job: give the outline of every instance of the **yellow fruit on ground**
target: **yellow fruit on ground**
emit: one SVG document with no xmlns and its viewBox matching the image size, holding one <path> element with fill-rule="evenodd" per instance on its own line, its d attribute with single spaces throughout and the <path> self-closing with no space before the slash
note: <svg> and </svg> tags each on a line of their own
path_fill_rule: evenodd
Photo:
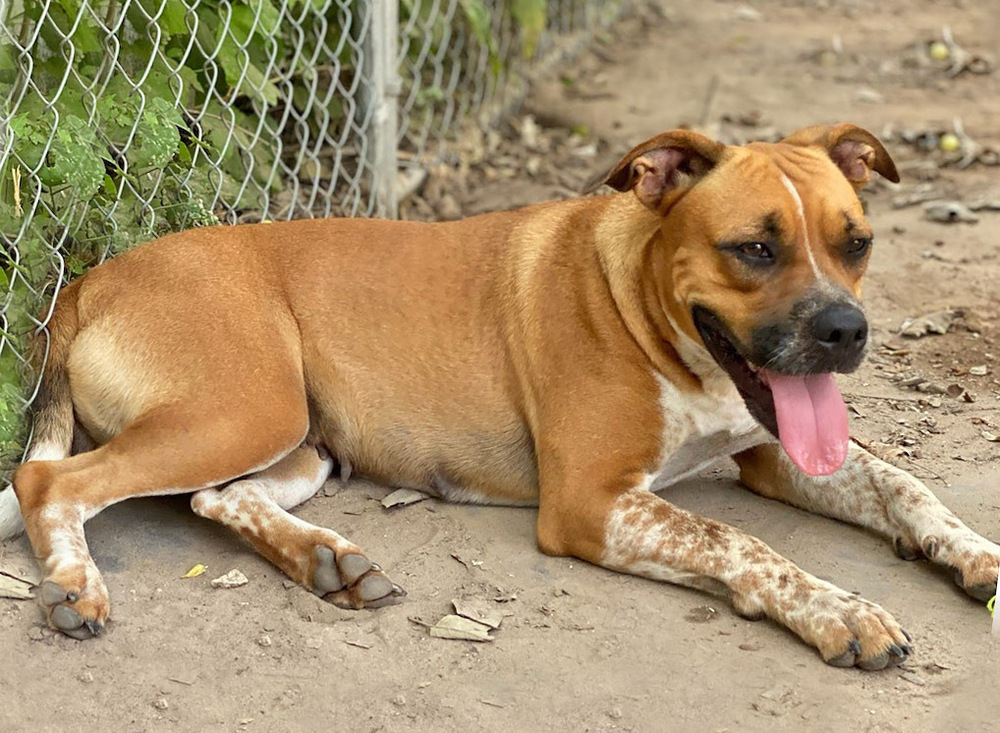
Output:
<svg viewBox="0 0 1000 733">
<path fill-rule="evenodd" d="M 957 135 L 950 133 L 946 133 L 941 136 L 939 143 L 940 149 L 946 152 L 955 152 L 961 148 L 961 142 Z"/>
</svg>

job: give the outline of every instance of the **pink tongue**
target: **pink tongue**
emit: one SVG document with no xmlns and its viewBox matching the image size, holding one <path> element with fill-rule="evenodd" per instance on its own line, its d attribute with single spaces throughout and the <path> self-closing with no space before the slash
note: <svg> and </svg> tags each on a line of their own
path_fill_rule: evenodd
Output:
<svg viewBox="0 0 1000 733">
<path fill-rule="evenodd" d="M 773 394 L 780 442 L 788 455 L 799 468 L 809 475 L 829 475 L 840 468 L 847 456 L 849 435 L 846 406 L 832 374 L 820 374 L 805 376 L 793 376 L 763 372 Z"/>
</svg>

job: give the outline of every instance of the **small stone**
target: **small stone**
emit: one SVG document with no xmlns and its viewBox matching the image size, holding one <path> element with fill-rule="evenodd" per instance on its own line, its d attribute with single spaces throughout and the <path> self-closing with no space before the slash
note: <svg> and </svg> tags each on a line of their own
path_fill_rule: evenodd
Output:
<svg viewBox="0 0 1000 733">
<path fill-rule="evenodd" d="M 37 641 L 41 641 L 44 637 L 44 633 L 43 629 L 39 626 L 34 626 L 28 629 L 28 636 L 30 640 Z"/>
<path fill-rule="evenodd" d="M 763 648 L 763 644 L 759 642 L 747 642 L 739 645 L 738 648 L 745 651 L 757 651 Z"/>
<path fill-rule="evenodd" d="M 166 710 L 169 708 L 169 704 L 166 699 L 161 697 L 157 699 L 154 703 L 154 707 L 159 710 Z"/>
<path fill-rule="evenodd" d="M 988 371 L 986 365 L 978 365 L 970 368 L 969 373 L 974 376 L 985 376 Z"/>
<path fill-rule="evenodd" d="M 613 719 L 617 720 L 622 718 L 623 713 L 620 707 L 616 706 L 607 711 L 608 716 Z"/>
<path fill-rule="evenodd" d="M 391 698 L 391 703 L 397 707 L 401 707 L 405 706 L 407 701 L 405 696 L 401 693 Z"/>
<path fill-rule="evenodd" d="M 262 647 L 270 647 L 272 644 L 272 640 L 270 636 L 265 634 L 257 639 L 257 644 Z"/>
<path fill-rule="evenodd" d="M 91 683 L 94 681 L 94 677 L 92 673 L 88 671 L 84 671 L 78 678 L 81 682 L 87 683 Z"/>
</svg>

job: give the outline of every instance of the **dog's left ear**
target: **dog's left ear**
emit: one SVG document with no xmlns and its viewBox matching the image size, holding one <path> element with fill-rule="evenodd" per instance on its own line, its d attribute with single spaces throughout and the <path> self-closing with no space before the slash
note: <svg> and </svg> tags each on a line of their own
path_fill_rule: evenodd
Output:
<svg viewBox="0 0 1000 733">
<path fill-rule="evenodd" d="M 900 178 L 893 160 L 881 142 L 871 132 L 847 122 L 835 125 L 821 125 L 803 129 L 786 138 L 782 142 L 794 145 L 818 146 L 826 149 L 831 159 L 841 170 L 856 191 L 862 189 L 870 181 L 870 174 L 873 169 L 891 182 L 898 183 Z"/>
<path fill-rule="evenodd" d="M 632 190 L 640 201 L 649 208 L 664 214 L 666 193 L 689 187 L 718 163 L 725 150 L 725 146 L 702 135 L 688 130 L 674 130 L 659 135 L 633 148 L 604 176 L 591 182 L 583 193 L 588 193 L 605 184 L 621 192 Z"/>
</svg>

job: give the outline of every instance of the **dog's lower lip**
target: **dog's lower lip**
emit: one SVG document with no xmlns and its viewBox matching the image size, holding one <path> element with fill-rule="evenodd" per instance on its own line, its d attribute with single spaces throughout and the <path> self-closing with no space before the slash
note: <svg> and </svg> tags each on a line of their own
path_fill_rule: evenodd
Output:
<svg viewBox="0 0 1000 733">
<path fill-rule="evenodd" d="M 707 309 L 697 307 L 691 312 L 695 325 L 713 359 L 728 375 L 734 384 L 752 416 L 777 438 L 778 428 L 772 393 L 763 369 L 743 356 L 734 339 L 726 333 L 727 329 L 719 318 Z"/>
</svg>

